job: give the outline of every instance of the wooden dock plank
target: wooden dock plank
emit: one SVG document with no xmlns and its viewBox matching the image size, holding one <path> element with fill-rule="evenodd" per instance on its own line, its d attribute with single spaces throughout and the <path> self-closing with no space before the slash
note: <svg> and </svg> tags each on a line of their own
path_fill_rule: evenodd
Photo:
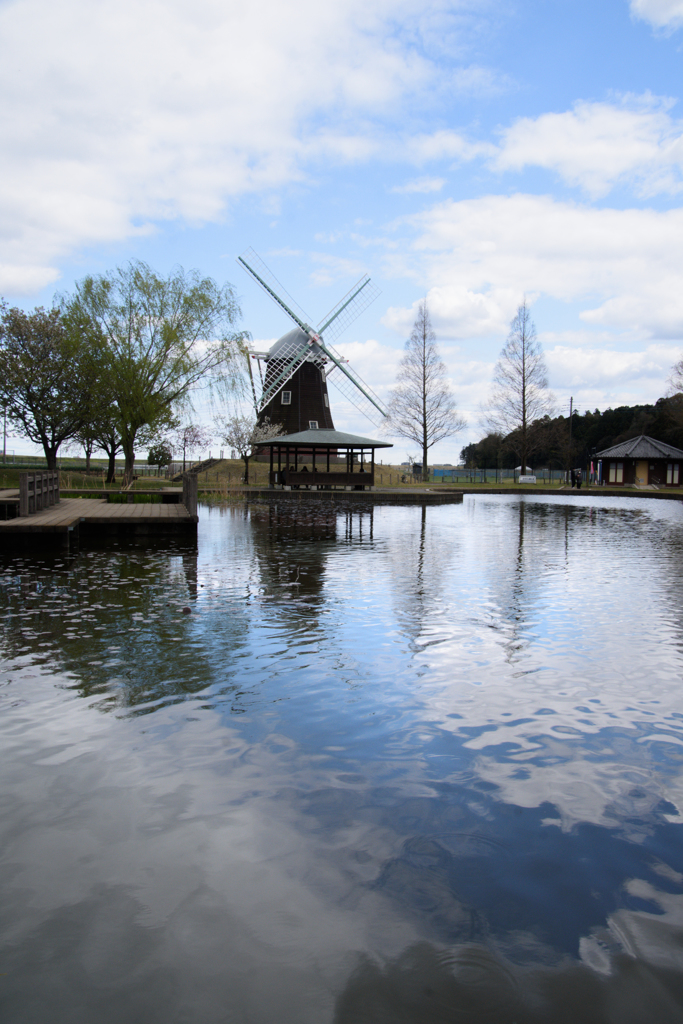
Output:
<svg viewBox="0 0 683 1024">
<path fill-rule="evenodd" d="M 195 517 L 191 516 L 183 504 L 162 504 L 138 503 L 110 504 L 106 500 L 97 498 L 61 499 L 59 504 L 37 513 L 0 522 L 0 537 L 20 533 L 43 533 L 63 532 L 83 522 L 88 525 L 115 526 L 161 525 L 165 523 L 182 525 L 196 522 Z"/>
<path fill-rule="evenodd" d="M 93 501 L 89 499 L 69 499 L 29 516 L 24 516 L 0 522 L 0 532 L 40 532 L 44 527 L 52 528 L 59 527 L 66 529 L 79 522 L 95 504 L 102 507 L 107 503 L 101 500 Z"/>
</svg>

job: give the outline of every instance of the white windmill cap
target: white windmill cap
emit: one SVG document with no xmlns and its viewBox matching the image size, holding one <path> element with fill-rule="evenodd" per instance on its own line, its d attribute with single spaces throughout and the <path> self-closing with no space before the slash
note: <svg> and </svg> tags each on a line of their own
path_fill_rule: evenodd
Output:
<svg viewBox="0 0 683 1024">
<path fill-rule="evenodd" d="M 265 360 L 275 358 L 290 358 L 295 348 L 298 349 L 309 341 L 309 337 L 300 327 L 296 327 L 284 335 L 273 344 L 269 350 Z M 315 354 L 320 359 L 324 359 L 325 357 L 323 352 L 318 345 L 310 345 L 311 355 Z"/>
</svg>

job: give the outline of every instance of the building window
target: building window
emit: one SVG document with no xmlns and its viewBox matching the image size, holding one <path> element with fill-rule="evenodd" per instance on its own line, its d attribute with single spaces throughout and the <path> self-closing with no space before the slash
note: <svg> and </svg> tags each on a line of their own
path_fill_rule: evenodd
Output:
<svg viewBox="0 0 683 1024">
<path fill-rule="evenodd" d="M 667 463 L 667 485 L 677 486 L 679 483 L 679 473 L 680 463 Z"/>
<path fill-rule="evenodd" d="M 623 462 L 610 462 L 609 473 L 609 483 L 623 484 Z"/>
<path fill-rule="evenodd" d="M 309 423 L 309 429 L 318 429 L 318 421 L 314 420 L 310 420 Z"/>
<path fill-rule="evenodd" d="M 283 390 L 281 394 L 281 403 L 284 405 L 291 405 L 291 391 L 285 391 Z"/>
</svg>

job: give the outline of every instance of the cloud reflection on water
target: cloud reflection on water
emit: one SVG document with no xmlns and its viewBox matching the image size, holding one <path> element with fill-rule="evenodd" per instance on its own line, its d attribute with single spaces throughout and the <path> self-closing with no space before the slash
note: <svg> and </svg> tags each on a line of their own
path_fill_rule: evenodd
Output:
<svg viewBox="0 0 683 1024">
<path fill-rule="evenodd" d="M 679 954 L 683 871 L 678 808 L 683 808 L 680 704 L 683 518 L 674 503 L 551 501 L 480 498 L 455 507 L 411 508 L 275 503 L 203 512 L 199 551 L 84 553 L 71 562 L 10 563 L 0 581 L 5 609 L 2 664 L 5 882 L 11 1008 L 30 1007 L 33 1022 L 49 1006 L 50 1024 L 144 1016 L 146 1020 L 346 1022 L 495 1020 L 680 1021 L 683 1015 Z M 48 965 L 36 981 L 31 966 L 37 955 Z"/>
</svg>

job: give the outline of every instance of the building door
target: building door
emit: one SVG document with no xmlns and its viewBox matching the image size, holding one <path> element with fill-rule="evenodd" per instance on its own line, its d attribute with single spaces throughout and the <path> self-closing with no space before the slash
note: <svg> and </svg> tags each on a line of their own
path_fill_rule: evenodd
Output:
<svg viewBox="0 0 683 1024">
<path fill-rule="evenodd" d="M 636 462 L 635 475 L 635 484 L 647 485 L 649 480 L 648 473 L 648 462 L 640 460 Z"/>
</svg>

